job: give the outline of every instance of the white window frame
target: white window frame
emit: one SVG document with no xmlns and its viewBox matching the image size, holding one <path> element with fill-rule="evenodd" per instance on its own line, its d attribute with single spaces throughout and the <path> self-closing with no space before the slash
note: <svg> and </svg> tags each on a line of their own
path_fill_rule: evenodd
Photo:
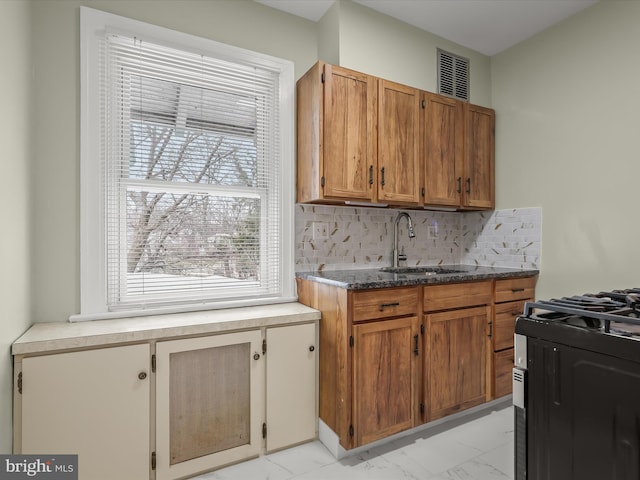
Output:
<svg viewBox="0 0 640 480">
<path fill-rule="evenodd" d="M 80 55 L 81 59 L 81 192 L 80 226 L 81 262 L 81 312 L 70 317 L 70 321 L 88 320 L 158 314 L 296 301 L 294 278 L 294 208 L 295 204 L 294 105 L 295 84 L 294 79 L 294 64 L 290 61 L 281 59 L 104 12 L 86 7 L 80 7 L 81 27 Z M 217 300 L 210 303 L 182 304 L 144 309 L 109 311 L 107 303 L 107 274 L 105 244 L 105 204 L 100 152 L 101 133 L 100 108 L 100 43 L 106 32 L 120 33 L 170 47 L 215 57 L 230 58 L 276 68 L 279 73 L 281 142 L 280 150 L 282 170 L 280 178 L 281 201 L 280 210 L 280 247 L 281 263 L 280 296 L 267 298 L 246 298 L 238 300 Z"/>
</svg>

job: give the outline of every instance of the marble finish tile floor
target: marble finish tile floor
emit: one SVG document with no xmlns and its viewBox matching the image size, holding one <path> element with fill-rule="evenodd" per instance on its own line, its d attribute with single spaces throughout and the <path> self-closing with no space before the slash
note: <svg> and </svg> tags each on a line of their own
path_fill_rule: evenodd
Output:
<svg viewBox="0 0 640 480">
<path fill-rule="evenodd" d="M 514 480 L 514 461 L 513 408 L 509 406 L 480 416 L 476 415 L 470 420 L 458 420 L 452 425 L 442 425 L 383 444 L 337 461 L 320 442 L 316 441 L 247 461 L 196 477 L 199 480 L 387 480 Z"/>
</svg>

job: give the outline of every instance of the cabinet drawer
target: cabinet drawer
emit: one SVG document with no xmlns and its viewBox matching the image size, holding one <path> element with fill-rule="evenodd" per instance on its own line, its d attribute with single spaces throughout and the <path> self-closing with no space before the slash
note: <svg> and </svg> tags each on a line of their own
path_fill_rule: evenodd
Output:
<svg viewBox="0 0 640 480">
<path fill-rule="evenodd" d="M 436 285 L 424 286 L 423 291 L 424 312 L 434 311 L 463 308 L 473 306 L 486 305 L 491 304 L 492 284 L 489 280 L 488 281 L 476 282 Z"/>
<path fill-rule="evenodd" d="M 412 287 L 410 288 L 394 288 L 370 290 L 353 292 L 351 297 L 352 309 L 352 321 L 356 322 L 383 318 L 417 314 L 418 306 L 418 287 Z"/>
<path fill-rule="evenodd" d="M 522 314 L 525 302 L 523 299 L 522 301 L 510 302 L 496 305 L 493 329 L 493 349 L 496 351 L 508 348 L 513 347 L 513 339 L 516 317 Z"/>
<path fill-rule="evenodd" d="M 503 350 L 503 351 L 494 353 L 494 398 L 498 398 L 506 395 L 512 393 L 512 373 L 514 357 L 514 349 Z"/>
<path fill-rule="evenodd" d="M 520 300 L 530 299 L 534 298 L 534 290 L 536 281 L 536 277 L 527 277 L 523 278 L 519 278 L 500 280 L 495 281 L 495 302 L 498 303 Z"/>
</svg>

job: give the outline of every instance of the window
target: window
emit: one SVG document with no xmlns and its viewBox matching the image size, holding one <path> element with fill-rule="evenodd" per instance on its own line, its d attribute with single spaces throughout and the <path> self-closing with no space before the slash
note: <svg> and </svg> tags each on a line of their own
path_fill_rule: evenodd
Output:
<svg viewBox="0 0 640 480">
<path fill-rule="evenodd" d="M 293 65 L 289 62 L 82 7 L 82 153 L 82 240 L 81 319 L 290 301 L 295 300 L 293 289 Z"/>
</svg>

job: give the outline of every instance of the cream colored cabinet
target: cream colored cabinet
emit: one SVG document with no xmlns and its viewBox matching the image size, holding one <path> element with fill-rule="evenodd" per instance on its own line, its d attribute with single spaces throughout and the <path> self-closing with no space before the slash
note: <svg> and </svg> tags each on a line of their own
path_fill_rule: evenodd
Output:
<svg viewBox="0 0 640 480">
<path fill-rule="evenodd" d="M 156 348 L 156 479 L 160 480 L 182 478 L 260 454 L 264 416 L 264 362 L 262 352 L 262 332 L 257 330 L 194 338 L 158 342 Z"/>
<path fill-rule="evenodd" d="M 20 415 L 16 417 L 14 451 L 23 454 L 78 454 L 79 479 L 84 480 L 111 480 L 116 478 L 139 479 L 149 478 L 151 469 L 150 428 L 150 344 L 133 345 L 22 358 L 16 364 L 17 387 L 15 405 Z"/>
<path fill-rule="evenodd" d="M 316 336 L 317 325 L 313 323 L 269 328 L 266 331 L 266 379 L 267 383 L 266 400 L 266 448 L 269 452 L 314 439 L 317 435 L 318 402 L 317 397 L 317 358 L 318 352 Z"/>
</svg>

